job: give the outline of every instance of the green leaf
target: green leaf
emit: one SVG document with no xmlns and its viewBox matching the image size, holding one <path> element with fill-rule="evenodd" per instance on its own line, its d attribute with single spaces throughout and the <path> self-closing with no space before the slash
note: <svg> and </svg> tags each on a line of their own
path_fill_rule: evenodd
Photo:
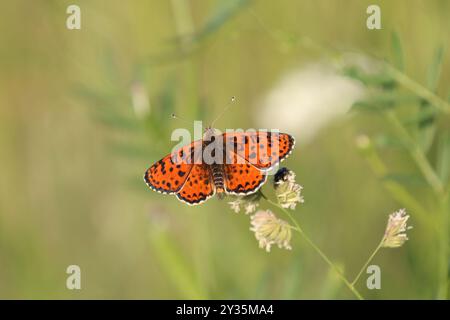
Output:
<svg viewBox="0 0 450 320">
<path fill-rule="evenodd" d="M 221 6 L 217 10 L 207 21 L 201 29 L 194 36 L 194 41 L 199 42 L 210 35 L 216 32 L 227 22 L 245 6 L 251 2 L 248 0 L 234 0 L 236 1 L 221 2 Z"/>
<path fill-rule="evenodd" d="M 438 142 L 437 151 L 437 160 L 436 167 L 437 173 L 441 180 L 446 184 L 448 183 L 450 175 L 450 132 L 448 131 L 441 134 Z"/>
<path fill-rule="evenodd" d="M 394 64 L 399 70 L 403 71 L 404 69 L 404 63 L 403 52 L 400 38 L 397 32 L 393 32 L 392 34 L 391 43 L 392 41 L 393 59 Z"/>
<path fill-rule="evenodd" d="M 429 109 L 424 109 L 419 112 L 420 113 L 413 115 L 415 116 L 410 117 L 403 121 L 403 124 L 407 126 L 414 126 L 419 128 L 419 129 L 427 127 L 429 124 L 433 122 L 436 116 L 437 112 L 435 109 L 427 108 Z"/>
<path fill-rule="evenodd" d="M 444 53 L 444 47 L 440 45 L 435 51 L 433 59 L 430 66 L 428 70 L 427 82 L 427 86 L 432 92 L 436 91 L 442 68 Z"/>
<path fill-rule="evenodd" d="M 346 76 L 359 81 L 363 83 L 363 84 L 367 86 L 380 87 L 384 89 L 391 89 L 396 86 L 396 82 L 391 76 L 386 73 L 382 73 L 370 74 L 363 71 L 359 68 L 354 66 L 344 68 L 342 72 Z"/>
<path fill-rule="evenodd" d="M 418 140 L 419 144 L 424 152 L 428 152 L 432 145 L 435 137 L 436 129 L 436 115 L 434 114 L 427 117 L 423 118 L 423 121 L 418 122 L 418 130 L 419 128 Z M 444 49 L 442 45 L 435 50 L 434 57 L 428 70 L 427 83 L 427 87 L 432 91 L 436 91 L 441 72 L 444 53 Z M 424 100 L 420 102 L 419 113 L 422 114 L 428 114 L 427 110 L 431 110 L 429 101 Z"/>
<path fill-rule="evenodd" d="M 361 100 L 363 101 L 358 101 L 354 103 L 353 104 L 350 110 L 351 111 L 363 111 L 374 112 L 378 112 L 382 110 L 380 107 L 373 104 L 368 101 L 367 101 Z"/>
<path fill-rule="evenodd" d="M 367 99 L 354 103 L 351 110 L 381 111 L 391 109 L 400 105 L 407 103 L 417 102 L 418 98 L 414 95 L 409 93 L 401 93 L 393 91 L 388 91 L 377 94 L 375 94 Z"/>
<path fill-rule="evenodd" d="M 426 181 L 421 176 L 413 174 L 412 174 L 391 173 L 386 175 L 381 178 L 382 181 L 393 181 L 403 185 L 416 186 L 422 186 L 426 185 Z"/>
<path fill-rule="evenodd" d="M 433 144 L 433 143 L 437 129 L 434 123 L 434 119 L 430 119 L 430 122 L 426 124 L 426 127 L 422 127 L 419 133 L 418 139 L 418 143 L 425 154 L 426 153 L 430 150 L 430 149 Z"/>
<path fill-rule="evenodd" d="M 428 152 L 432 145 L 435 137 L 436 129 L 436 112 L 434 108 L 429 108 L 430 104 L 424 100 L 420 102 L 420 106 L 418 114 L 418 120 L 416 124 L 418 129 L 417 136 L 418 143 L 424 152 Z"/>
<path fill-rule="evenodd" d="M 415 134 L 417 141 L 421 149 L 426 154 L 430 149 L 433 143 L 436 131 L 436 126 L 435 124 L 437 111 L 433 108 L 421 107 L 417 115 L 410 119 L 404 123 L 408 126 L 414 125 L 412 126 L 416 128 Z M 421 102 L 421 106 L 422 105 L 427 102 Z"/>
<path fill-rule="evenodd" d="M 384 148 L 405 148 L 405 144 L 404 144 L 403 140 L 397 138 L 391 135 L 384 134 L 380 134 L 375 137 L 374 142 L 377 147 Z"/>
</svg>

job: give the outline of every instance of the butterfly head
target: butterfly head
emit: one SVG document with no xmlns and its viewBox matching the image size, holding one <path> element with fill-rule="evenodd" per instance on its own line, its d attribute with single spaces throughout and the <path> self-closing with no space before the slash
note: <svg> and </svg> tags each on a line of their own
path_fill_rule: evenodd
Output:
<svg viewBox="0 0 450 320">
<path fill-rule="evenodd" d="M 203 140 L 207 141 L 211 141 L 211 138 L 214 136 L 218 135 L 218 134 L 217 130 L 212 127 L 207 127 L 204 132 L 203 136 Z"/>
</svg>

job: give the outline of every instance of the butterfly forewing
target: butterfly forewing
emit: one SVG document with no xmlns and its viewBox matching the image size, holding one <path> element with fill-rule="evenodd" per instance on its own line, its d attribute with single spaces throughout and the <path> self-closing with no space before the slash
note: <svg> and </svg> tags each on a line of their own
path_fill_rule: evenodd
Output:
<svg viewBox="0 0 450 320">
<path fill-rule="evenodd" d="M 242 158 L 259 169 L 264 170 L 268 170 L 287 157 L 294 147 L 295 142 L 293 137 L 285 133 L 258 131 L 246 132 L 224 133 L 224 143 L 226 150 L 233 150 L 238 156 L 238 158 Z"/>
<path fill-rule="evenodd" d="M 176 151 L 160 160 L 153 165 L 145 172 L 144 179 L 148 186 L 152 189 L 159 192 L 170 194 L 177 193 L 182 187 L 186 181 L 194 165 L 195 159 L 195 153 L 194 151 L 196 147 L 201 147 L 201 140 L 198 140 L 177 150 Z"/>
</svg>

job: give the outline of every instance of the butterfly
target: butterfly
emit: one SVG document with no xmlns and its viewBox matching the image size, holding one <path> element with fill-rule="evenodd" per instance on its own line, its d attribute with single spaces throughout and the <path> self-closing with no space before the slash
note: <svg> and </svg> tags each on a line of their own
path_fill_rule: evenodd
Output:
<svg viewBox="0 0 450 320">
<path fill-rule="evenodd" d="M 204 202 L 216 194 L 221 198 L 226 194 L 237 195 L 247 195 L 257 192 L 267 180 L 267 173 L 292 152 L 296 141 L 290 134 L 268 131 L 236 132 L 219 133 L 213 128 L 207 128 L 202 138 L 176 150 L 151 166 L 144 174 L 144 180 L 152 190 L 165 194 L 175 194 L 179 200 L 190 205 L 196 205 Z"/>
</svg>

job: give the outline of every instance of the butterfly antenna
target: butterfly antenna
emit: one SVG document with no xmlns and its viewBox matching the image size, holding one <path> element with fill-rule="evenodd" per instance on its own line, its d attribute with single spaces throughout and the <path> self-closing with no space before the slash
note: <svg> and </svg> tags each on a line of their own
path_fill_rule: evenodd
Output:
<svg viewBox="0 0 450 320">
<path fill-rule="evenodd" d="M 220 114 L 216 117 L 211 124 L 211 127 L 213 127 L 214 123 L 222 117 L 225 113 L 233 104 L 236 100 L 235 96 L 233 96 L 228 103 L 224 108 Z"/>
<path fill-rule="evenodd" d="M 177 119 L 182 121 L 188 124 L 190 124 L 190 122 L 186 120 L 185 119 L 178 116 L 174 113 L 172 113 L 171 116 L 173 119 Z"/>
</svg>

